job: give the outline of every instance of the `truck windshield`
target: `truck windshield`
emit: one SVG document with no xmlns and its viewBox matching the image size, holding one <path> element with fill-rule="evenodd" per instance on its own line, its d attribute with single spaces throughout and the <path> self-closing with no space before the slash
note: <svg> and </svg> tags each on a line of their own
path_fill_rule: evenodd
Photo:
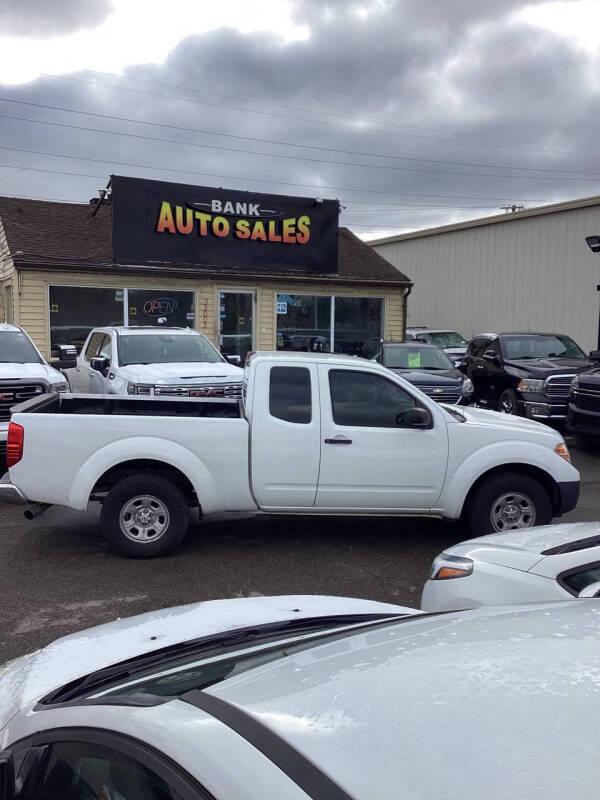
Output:
<svg viewBox="0 0 600 800">
<path fill-rule="evenodd" d="M 119 363 L 122 366 L 142 364 L 204 362 L 213 363 L 224 361 L 216 349 L 203 335 L 168 334 L 167 332 L 158 334 L 146 334 L 122 335 L 118 336 Z"/>
<path fill-rule="evenodd" d="M 415 334 L 416 338 L 419 338 L 436 345 L 441 348 L 466 347 L 468 342 L 458 333 L 454 331 L 444 331 L 432 332 L 422 331 Z"/>
<path fill-rule="evenodd" d="M 436 347 L 428 346 L 423 346 L 413 343 L 409 345 L 396 345 L 384 346 L 382 361 L 383 365 L 391 369 L 426 369 L 449 370 L 454 368 L 452 363 L 443 351 Z"/>
<path fill-rule="evenodd" d="M 558 358 L 586 359 L 585 355 L 579 347 L 570 337 L 563 335 L 547 335 L 525 334 L 523 335 L 508 335 L 502 337 L 501 342 L 506 358 L 513 359 Z"/>
<path fill-rule="evenodd" d="M 0 332 L 0 363 L 33 363 L 42 364 L 42 360 L 28 336 L 24 333 L 19 331 Z"/>
</svg>

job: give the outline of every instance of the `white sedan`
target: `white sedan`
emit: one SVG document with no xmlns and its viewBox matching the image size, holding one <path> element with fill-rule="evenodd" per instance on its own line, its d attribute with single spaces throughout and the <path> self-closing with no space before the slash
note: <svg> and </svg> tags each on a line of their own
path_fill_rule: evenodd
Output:
<svg viewBox="0 0 600 800">
<path fill-rule="evenodd" d="M 281 597 L 215 601 L 152 613 L 71 635 L 5 667 L 0 682 L 0 797 L 4 800 L 303 800 L 402 800 L 484 798 L 561 800 L 576 790 L 578 800 L 596 799 L 600 780 L 600 761 L 597 756 L 600 600 L 427 615 L 396 606 L 342 598 Z"/>
<path fill-rule="evenodd" d="M 422 594 L 421 609 L 430 612 L 456 610 L 482 606 L 562 600 L 571 598 L 600 596 L 600 523 L 570 523 L 544 526 L 502 534 L 492 534 L 469 540 L 448 548 L 435 559 Z"/>
</svg>

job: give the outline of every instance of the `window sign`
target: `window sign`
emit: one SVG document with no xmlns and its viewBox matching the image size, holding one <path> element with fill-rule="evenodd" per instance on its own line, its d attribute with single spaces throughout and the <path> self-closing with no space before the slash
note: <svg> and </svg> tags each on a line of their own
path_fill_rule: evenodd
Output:
<svg viewBox="0 0 600 800">
<path fill-rule="evenodd" d="M 277 314 L 283 314 L 283 315 L 287 314 L 288 307 L 288 303 L 286 302 L 279 302 L 278 300 L 277 305 Z"/>
</svg>

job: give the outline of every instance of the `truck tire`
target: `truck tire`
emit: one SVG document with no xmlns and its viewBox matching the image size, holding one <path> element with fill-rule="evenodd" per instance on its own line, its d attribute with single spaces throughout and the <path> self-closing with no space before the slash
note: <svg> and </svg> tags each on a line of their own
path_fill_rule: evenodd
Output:
<svg viewBox="0 0 600 800">
<path fill-rule="evenodd" d="M 491 477 L 483 482 L 467 500 L 463 515 L 471 536 L 478 536 L 496 532 L 505 532 L 548 524 L 552 521 L 552 505 L 546 489 L 534 478 L 516 473 L 504 472 Z"/>
<path fill-rule="evenodd" d="M 164 555 L 175 549 L 187 534 L 190 518 L 189 504 L 181 490 L 170 480 L 151 474 L 138 474 L 123 479 L 110 490 L 102 505 L 101 522 L 103 533 L 115 550 L 125 556 L 133 558 L 150 558 Z"/>
<path fill-rule="evenodd" d="M 505 389 L 500 396 L 497 410 L 502 413 L 516 415 L 518 415 L 518 400 L 515 391 L 511 389 Z"/>
</svg>

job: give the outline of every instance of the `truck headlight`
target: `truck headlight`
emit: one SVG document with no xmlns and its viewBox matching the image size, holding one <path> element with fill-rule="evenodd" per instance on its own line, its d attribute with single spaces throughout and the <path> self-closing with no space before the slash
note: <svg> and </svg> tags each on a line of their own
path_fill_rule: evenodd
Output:
<svg viewBox="0 0 600 800">
<path fill-rule="evenodd" d="M 152 395 L 153 393 L 154 386 L 150 384 L 142 384 L 128 383 L 127 388 L 127 395 Z"/>
<path fill-rule="evenodd" d="M 519 391 L 524 392 L 542 392 L 544 387 L 544 380 L 536 379 L 522 379 L 519 383 L 517 387 Z"/>
<path fill-rule="evenodd" d="M 463 558 L 442 553 L 433 562 L 430 575 L 430 580 L 445 580 L 469 576 L 473 571 L 474 563 L 472 559 L 468 558 Z"/>
<path fill-rule="evenodd" d="M 461 393 L 463 397 L 473 394 L 474 388 L 471 379 L 467 378 L 463 381 Z"/>
<path fill-rule="evenodd" d="M 68 391 L 68 383 L 66 382 L 60 382 L 52 385 L 52 389 L 57 392 L 64 392 Z"/>
</svg>

